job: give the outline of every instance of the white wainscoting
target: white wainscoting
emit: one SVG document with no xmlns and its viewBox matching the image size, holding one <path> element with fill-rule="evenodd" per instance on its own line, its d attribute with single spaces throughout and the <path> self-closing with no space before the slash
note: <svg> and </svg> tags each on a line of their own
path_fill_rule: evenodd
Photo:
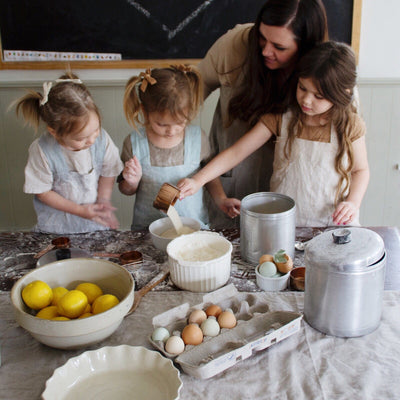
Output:
<svg viewBox="0 0 400 400">
<path fill-rule="evenodd" d="M 359 81 L 359 89 L 362 114 L 366 121 L 368 154 L 371 171 L 371 181 L 361 209 L 361 223 L 366 226 L 378 226 L 383 225 L 400 226 L 400 79 L 364 79 Z M 15 117 L 14 110 L 7 111 L 9 104 L 24 93 L 26 87 L 41 90 L 42 81 L 10 81 L 0 83 L 0 201 L 0 231 L 27 230 L 32 228 L 36 220 L 32 204 L 32 196 L 23 193 L 24 171 L 29 146 L 35 136 L 31 129 L 23 126 L 23 122 Z M 122 109 L 122 102 L 125 80 L 116 79 L 107 81 L 91 81 L 88 85 L 102 113 L 104 127 L 111 135 L 117 146 L 121 149 L 123 140 L 131 130 L 125 120 Z M 117 213 L 122 229 L 128 229 L 131 223 L 133 199 L 120 194 L 116 187 L 113 194 L 113 203 L 118 209 Z M 207 132 L 211 124 L 213 111 L 219 94 L 215 92 L 207 101 L 196 122 L 200 124 Z"/>
</svg>

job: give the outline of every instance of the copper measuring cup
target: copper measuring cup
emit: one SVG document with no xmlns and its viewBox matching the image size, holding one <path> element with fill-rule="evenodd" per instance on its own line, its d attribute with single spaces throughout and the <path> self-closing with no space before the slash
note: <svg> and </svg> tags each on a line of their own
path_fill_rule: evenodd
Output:
<svg viewBox="0 0 400 400">
<path fill-rule="evenodd" d="M 173 206 L 179 198 L 180 194 L 180 190 L 176 187 L 168 183 L 164 183 L 161 187 L 153 203 L 153 207 L 154 207 L 166 213 L 171 205 Z"/>
<path fill-rule="evenodd" d="M 65 249 L 69 248 L 70 244 L 70 239 L 67 237 L 57 237 L 52 240 L 51 244 L 48 245 L 48 246 L 37 253 L 34 256 L 35 259 L 38 259 L 51 250 L 55 248 L 58 249 Z"/>
</svg>

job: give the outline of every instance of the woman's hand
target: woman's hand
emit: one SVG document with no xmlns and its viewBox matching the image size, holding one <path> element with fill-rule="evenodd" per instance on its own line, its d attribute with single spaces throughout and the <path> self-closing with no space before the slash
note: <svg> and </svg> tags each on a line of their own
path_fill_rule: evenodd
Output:
<svg viewBox="0 0 400 400">
<path fill-rule="evenodd" d="M 358 211 L 358 209 L 355 205 L 354 203 L 348 201 L 344 201 L 340 203 L 339 203 L 335 210 L 335 211 L 332 216 L 333 220 L 333 223 L 337 225 L 346 225 L 352 222 L 356 216 Z"/>
<path fill-rule="evenodd" d="M 180 200 L 188 196 L 194 195 L 202 186 L 196 179 L 192 178 L 185 178 L 180 180 L 177 184 L 177 186 L 180 190 Z"/>
<path fill-rule="evenodd" d="M 123 168 L 122 174 L 124 179 L 129 185 L 134 186 L 136 187 L 141 179 L 142 175 L 142 170 L 141 165 L 139 161 L 135 155 L 134 157 L 127 161 L 125 163 L 124 170 Z"/>
</svg>

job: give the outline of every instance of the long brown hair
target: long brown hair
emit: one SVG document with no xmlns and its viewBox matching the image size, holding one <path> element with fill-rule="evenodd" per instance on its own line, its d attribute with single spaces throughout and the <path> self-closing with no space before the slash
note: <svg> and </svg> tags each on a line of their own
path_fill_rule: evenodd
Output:
<svg viewBox="0 0 400 400">
<path fill-rule="evenodd" d="M 336 204 L 344 199 L 350 185 L 351 171 L 354 164 L 354 159 L 351 139 L 352 125 L 352 114 L 357 111 L 353 105 L 353 91 L 357 80 L 355 55 L 351 47 L 343 43 L 329 41 L 314 48 L 299 61 L 296 74 L 298 78 L 307 78 L 312 79 L 314 84 L 324 98 L 330 101 L 333 105 L 329 112 L 338 137 L 339 147 L 335 159 L 335 169 L 341 177 L 338 186 L 336 196 Z M 288 159 L 290 155 L 293 142 L 297 132 L 301 131 L 303 113 L 297 101 L 293 107 L 293 114 L 288 127 L 288 139 L 285 146 L 285 154 Z M 347 155 L 348 163 L 344 162 Z"/>
<path fill-rule="evenodd" d="M 87 88 L 80 80 L 78 76 L 69 71 L 64 74 L 55 82 L 45 82 L 51 87 L 46 94 L 31 89 L 27 91 L 28 93 L 13 103 L 16 107 L 16 111 L 17 115 L 22 114 L 26 122 L 37 130 L 41 121 L 54 130 L 57 136 L 61 137 L 73 133 L 79 132 L 86 124 L 89 118 L 90 112 L 95 112 L 101 121 L 100 113 Z"/>
<path fill-rule="evenodd" d="M 298 58 L 316 45 L 328 39 L 327 21 L 325 9 L 321 0 L 267 0 L 259 12 L 254 25 L 251 29 L 249 36 L 247 63 L 243 67 L 245 71 L 245 78 L 237 93 L 230 101 L 228 110 L 230 122 L 237 118 L 248 122 L 252 125 L 256 123 L 261 115 L 270 112 L 284 112 L 291 101 L 290 94 L 296 83 L 294 73 L 286 76 L 287 72 L 282 69 L 271 70 L 266 67 L 263 60 L 259 44 L 260 33 L 259 29 L 261 23 L 272 26 L 285 27 L 291 30 L 295 36 L 298 47 L 298 57 L 293 61 L 294 65 Z"/>
<path fill-rule="evenodd" d="M 151 112 L 163 112 L 168 111 L 174 119 L 183 119 L 189 122 L 195 118 L 202 103 L 203 99 L 203 92 L 201 76 L 196 68 L 186 65 L 172 65 L 167 68 L 159 68 L 149 69 L 137 76 L 131 77 L 126 85 L 123 103 L 124 112 L 128 122 L 137 130 L 137 124 L 145 126 L 147 122 L 145 118 L 145 114 Z"/>
</svg>

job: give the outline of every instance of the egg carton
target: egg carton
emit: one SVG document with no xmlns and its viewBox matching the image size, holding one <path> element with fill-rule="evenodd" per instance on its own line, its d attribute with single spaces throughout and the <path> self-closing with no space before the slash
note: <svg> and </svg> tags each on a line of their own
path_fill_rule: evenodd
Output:
<svg viewBox="0 0 400 400">
<path fill-rule="evenodd" d="M 153 346 L 163 354 L 181 366 L 182 370 L 192 376 L 202 379 L 207 379 L 229 368 L 239 362 L 251 356 L 256 352 L 267 348 L 298 332 L 301 324 L 302 314 L 288 311 L 270 311 L 267 303 L 261 301 L 257 295 L 251 293 L 237 292 L 239 291 L 231 284 L 205 295 L 202 303 L 192 306 L 187 303 L 180 305 L 154 317 L 152 321 L 154 327 L 165 327 L 171 334 L 177 331 L 181 332 L 186 325 L 190 313 L 197 309 L 205 310 L 210 304 L 218 304 L 222 309 L 231 308 L 237 320 L 237 326 L 231 329 L 221 329 L 219 335 L 212 337 L 204 336 L 203 342 L 198 345 L 186 345 L 184 352 L 178 355 L 173 355 L 167 352 L 162 341 L 154 341 L 149 335 L 149 340 Z"/>
</svg>

